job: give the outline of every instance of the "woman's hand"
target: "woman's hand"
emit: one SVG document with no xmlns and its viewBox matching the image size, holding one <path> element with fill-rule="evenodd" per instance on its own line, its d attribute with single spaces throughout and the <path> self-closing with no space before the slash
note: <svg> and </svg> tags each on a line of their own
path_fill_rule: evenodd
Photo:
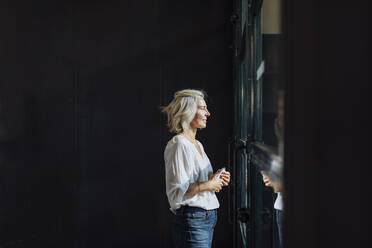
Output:
<svg viewBox="0 0 372 248">
<path fill-rule="evenodd" d="M 219 177 L 220 171 L 219 169 L 207 182 L 208 182 L 208 186 L 209 190 L 216 192 L 218 192 L 222 189 L 223 183 L 223 179 Z"/>
<path fill-rule="evenodd" d="M 228 185 L 230 181 L 230 173 L 227 171 L 225 171 L 221 173 L 220 177 L 222 180 L 223 186 L 228 186 Z"/>
<path fill-rule="evenodd" d="M 269 177 L 263 172 L 261 172 L 265 186 L 270 187 L 272 187 L 273 188 L 275 193 L 281 192 L 282 190 L 282 183 L 280 182 L 275 181 L 271 181 Z"/>
<path fill-rule="evenodd" d="M 265 186 L 270 187 L 272 187 L 273 186 L 271 181 L 267 175 L 265 173 L 261 172 L 263 179 L 263 183 L 264 181 Z"/>
</svg>

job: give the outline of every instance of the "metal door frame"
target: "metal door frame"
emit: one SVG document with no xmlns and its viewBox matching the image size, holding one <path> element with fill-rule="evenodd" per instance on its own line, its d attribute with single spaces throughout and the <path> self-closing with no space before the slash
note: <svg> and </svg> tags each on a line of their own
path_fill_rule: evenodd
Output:
<svg viewBox="0 0 372 248">
<path fill-rule="evenodd" d="M 229 215 L 234 227 L 233 230 L 234 248 L 249 247 L 262 248 L 262 236 L 263 216 L 265 212 L 262 205 L 262 193 L 263 187 L 261 176 L 258 168 L 256 164 L 252 162 L 257 154 L 260 146 L 254 146 L 258 142 L 262 142 L 262 76 L 264 69 L 264 64 L 262 58 L 261 11 L 263 0 L 234 0 L 234 11 L 231 18 L 234 26 L 233 63 L 234 97 L 234 136 L 229 145 L 229 163 L 231 166 L 232 178 L 235 179 L 232 184 L 230 194 Z"/>
</svg>

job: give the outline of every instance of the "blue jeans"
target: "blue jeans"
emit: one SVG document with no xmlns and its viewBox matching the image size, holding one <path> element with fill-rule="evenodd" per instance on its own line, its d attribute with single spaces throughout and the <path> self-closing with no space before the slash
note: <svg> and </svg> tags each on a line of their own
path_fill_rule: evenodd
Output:
<svg viewBox="0 0 372 248">
<path fill-rule="evenodd" d="M 184 206 L 178 209 L 173 217 L 172 224 L 172 235 L 175 247 L 178 248 L 210 248 L 212 244 L 213 232 L 216 224 L 217 218 L 217 210 L 206 210 L 196 207 Z"/>
<path fill-rule="evenodd" d="M 282 234 L 283 236 L 282 223 L 282 211 L 276 209 L 276 219 L 278 232 L 279 240 L 279 247 L 282 248 L 283 248 L 283 238 Z"/>
</svg>

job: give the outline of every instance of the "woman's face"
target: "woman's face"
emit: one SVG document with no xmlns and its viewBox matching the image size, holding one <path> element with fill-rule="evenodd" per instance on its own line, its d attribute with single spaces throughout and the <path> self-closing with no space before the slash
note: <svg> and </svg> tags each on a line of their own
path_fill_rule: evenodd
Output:
<svg viewBox="0 0 372 248">
<path fill-rule="evenodd" d="M 206 128 L 207 121 L 207 117 L 211 116 L 210 115 L 209 111 L 208 111 L 206 103 L 203 98 L 197 98 L 197 102 L 196 100 L 197 106 L 197 110 L 194 118 L 191 122 L 190 124 L 191 128 Z"/>
</svg>

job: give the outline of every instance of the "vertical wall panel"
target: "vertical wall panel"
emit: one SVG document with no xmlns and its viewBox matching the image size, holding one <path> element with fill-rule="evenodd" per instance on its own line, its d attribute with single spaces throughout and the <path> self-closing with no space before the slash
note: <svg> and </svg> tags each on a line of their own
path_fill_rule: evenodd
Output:
<svg viewBox="0 0 372 248">
<path fill-rule="evenodd" d="M 208 103 L 212 113 L 207 129 L 200 132 L 200 138 L 216 170 L 227 163 L 226 141 L 232 133 L 232 92 L 230 51 L 228 47 L 231 42 L 230 3 L 206 1 L 196 2 L 148 1 L 42 1 L 1 3 L 0 86 L 0 195 L 2 203 L 0 209 L 0 247 L 172 247 L 170 233 L 170 213 L 165 193 L 163 153 L 167 140 L 171 137 L 166 130 L 165 121 L 158 108 L 169 102 L 174 91 L 184 88 L 203 88 L 210 96 Z M 221 201 L 220 217 L 216 229 L 214 247 L 226 247 L 232 242 L 227 221 L 227 191 L 218 194 Z"/>
</svg>

